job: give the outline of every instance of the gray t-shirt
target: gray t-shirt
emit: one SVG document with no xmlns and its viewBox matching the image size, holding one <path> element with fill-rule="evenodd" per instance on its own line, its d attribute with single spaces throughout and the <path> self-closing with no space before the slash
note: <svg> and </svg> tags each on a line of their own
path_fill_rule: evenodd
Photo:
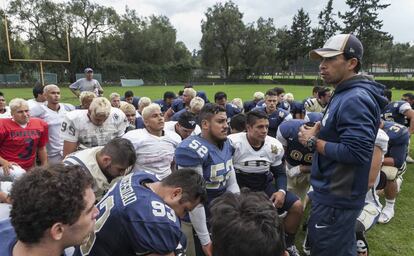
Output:
<svg viewBox="0 0 414 256">
<path fill-rule="evenodd" d="M 98 89 L 102 90 L 102 88 L 98 81 L 94 79 L 90 80 L 88 80 L 85 78 L 81 78 L 74 83 L 69 86 L 70 90 L 71 89 L 79 90 L 80 92 L 87 91 L 95 92 L 96 94 L 96 89 Z"/>
</svg>

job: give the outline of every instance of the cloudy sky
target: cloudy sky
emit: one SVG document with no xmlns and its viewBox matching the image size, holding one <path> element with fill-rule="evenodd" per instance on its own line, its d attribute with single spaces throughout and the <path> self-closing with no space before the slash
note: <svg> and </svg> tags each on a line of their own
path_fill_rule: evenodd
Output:
<svg viewBox="0 0 414 256">
<path fill-rule="evenodd" d="M 131 9 L 135 9 L 140 16 L 148 16 L 154 14 L 167 16 L 172 24 L 177 30 L 177 38 L 185 43 L 190 50 L 195 49 L 199 49 L 199 42 L 201 38 L 201 20 L 205 18 L 204 14 L 208 7 L 212 6 L 219 0 L 111 0 L 90 0 L 104 6 L 111 6 L 116 9 L 118 13 L 124 13 L 126 4 Z M 275 27 L 290 26 L 293 18 L 299 8 L 303 7 L 309 14 L 312 21 L 312 25 L 316 25 L 318 20 L 317 16 L 321 10 L 325 7 L 327 0 L 237 0 L 232 0 L 238 5 L 239 9 L 244 15 L 243 19 L 245 23 L 256 21 L 260 17 L 269 18 L 274 18 Z M 414 24 L 414 0 L 382 0 L 382 3 L 391 3 L 391 6 L 380 12 L 380 17 L 383 21 L 383 30 L 393 34 L 395 42 L 414 42 L 414 36 L 409 25 Z M 345 0 L 334 0 L 334 10 L 343 12 L 348 9 Z M 54 0 L 62 2 L 66 0 Z"/>
</svg>

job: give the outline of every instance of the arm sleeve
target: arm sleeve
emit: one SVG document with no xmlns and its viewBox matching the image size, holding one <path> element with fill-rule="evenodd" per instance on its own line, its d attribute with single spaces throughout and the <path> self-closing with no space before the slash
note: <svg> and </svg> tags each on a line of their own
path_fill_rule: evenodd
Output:
<svg viewBox="0 0 414 256">
<path fill-rule="evenodd" d="M 205 210 L 204 206 L 201 205 L 193 209 L 189 214 L 191 222 L 199 238 L 202 245 L 205 245 L 211 242 L 210 236 L 208 231 Z M 203 175 L 203 171 L 201 163 L 200 165 L 196 166 L 192 166 L 191 168 L 196 170 L 200 175 Z M 184 166 L 178 165 L 178 170 L 182 169 L 183 167 Z"/>
<path fill-rule="evenodd" d="M 236 179 L 236 177 L 234 169 L 230 171 L 228 175 L 229 175 L 229 178 L 226 184 L 226 189 L 228 192 L 235 193 L 240 193 L 240 189 Z"/>
<path fill-rule="evenodd" d="M 77 82 L 72 83 L 69 87 L 70 89 L 74 89 L 75 90 L 79 89 L 80 85 L 80 80 L 75 81 Z"/>
<path fill-rule="evenodd" d="M 325 156 L 341 163 L 348 164 L 365 164 L 371 160 L 376 134 L 378 129 L 375 125 L 375 121 L 377 118 L 374 114 L 375 110 L 373 104 L 368 104 L 363 96 L 356 96 L 346 101 L 338 110 L 339 116 L 336 124 L 336 128 L 338 132 L 339 143 L 327 141 L 325 145 Z"/>
<path fill-rule="evenodd" d="M 99 89 L 103 90 L 103 89 L 98 80 L 94 80 L 96 81 L 96 87 Z"/>
<path fill-rule="evenodd" d="M 270 170 L 273 174 L 275 178 L 278 189 L 282 189 L 285 191 L 287 191 L 287 182 L 286 171 L 284 163 L 281 164 L 277 166 L 272 166 L 271 165 Z"/>
<path fill-rule="evenodd" d="M 192 210 L 189 214 L 191 222 L 199 238 L 202 245 L 205 245 L 211 242 L 211 241 L 207 226 L 207 223 L 204 206 L 200 206 Z"/>
</svg>

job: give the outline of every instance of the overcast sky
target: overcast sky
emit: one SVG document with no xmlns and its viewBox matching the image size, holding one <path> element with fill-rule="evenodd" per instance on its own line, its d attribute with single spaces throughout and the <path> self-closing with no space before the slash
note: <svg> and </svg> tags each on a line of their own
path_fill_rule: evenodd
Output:
<svg viewBox="0 0 414 256">
<path fill-rule="evenodd" d="M 199 42 L 201 38 L 201 20 L 206 18 L 204 14 L 208 7 L 212 7 L 218 0 L 90 0 L 99 4 L 107 6 L 111 6 L 116 9 L 118 13 L 124 13 L 126 4 L 131 9 L 135 9 L 140 16 L 163 15 L 169 17 L 170 21 L 177 31 L 177 40 L 183 41 L 191 52 L 192 49 L 199 49 Z M 259 17 L 268 18 L 273 18 L 276 27 L 286 26 L 290 27 L 293 17 L 302 6 L 309 14 L 312 21 L 312 25 L 316 25 L 318 21 L 317 16 L 325 6 L 328 0 L 286 0 L 282 1 L 272 0 L 233 0 L 238 6 L 240 11 L 244 14 L 243 19 L 245 23 L 256 21 Z M 383 30 L 393 35 L 395 42 L 414 42 L 414 35 L 411 27 L 414 22 L 414 0 L 382 0 L 382 3 L 391 3 L 391 6 L 380 12 L 380 17 L 383 21 Z M 334 10 L 343 12 L 348 10 L 345 0 L 334 0 Z M 57 1 L 65 1 L 63 0 L 54 0 Z"/>
</svg>

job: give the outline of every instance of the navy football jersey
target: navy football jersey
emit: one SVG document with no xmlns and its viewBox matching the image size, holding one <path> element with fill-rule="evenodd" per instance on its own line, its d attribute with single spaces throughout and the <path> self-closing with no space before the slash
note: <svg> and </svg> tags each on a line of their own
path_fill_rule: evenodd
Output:
<svg viewBox="0 0 414 256">
<path fill-rule="evenodd" d="M 409 139 L 410 141 L 410 135 L 408 131 L 408 128 L 402 125 L 395 122 L 384 121 L 384 126 L 383 130 L 385 131 L 389 138 L 388 144 L 388 148 L 387 152 L 385 156 L 394 158 L 395 167 L 400 168 L 404 164 L 406 157 L 408 149 Z"/>
<path fill-rule="evenodd" d="M 217 197 L 226 191 L 226 183 L 229 178 L 229 173 L 234 170 L 232 159 L 234 149 L 228 139 L 223 143 L 223 147 L 220 149 L 215 145 L 211 144 L 210 142 L 198 135 L 191 136 L 182 141 L 178 146 L 175 152 L 175 160 L 177 165 L 183 167 L 189 167 L 202 166 L 203 172 L 203 176 L 206 182 L 206 187 L 209 201 Z"/>
<path fill-rule="evenodd" d="M 279 130 L 277 135 L 277 139 L 286 147 L 285 156 L 286 161 L 292 166 L 305 165 L 311 165 L 312 161 L 313 153 L 311 152 L 299 142 L 298 136 L 299 128 L 307 122 L 303 120 L 299 120 L 291 120 L 284 122 L 279 126 Z"/>
<path fill-rule="evenodd" d="M 225 108 L 226 110 L 226 114 L 228 119 L 230 119 L 235 115 L 240 113 L 242 111 L 234 105 L 233 104 L 227 103 Z"/>
<path fill-rule="evenodd" d="M 269 123 L 268 135 L 272 137 L 276 138 L 276 134 L 279 126 L 283 121 L 287 121 L 291 119 L 292 119 L 292 115 L 287 111 L 283 109 L 279 108 L 277 108 L 274 112 L 269 115 L 268 113 Z M 252 110 L 255 110 L 267 112 L 265 107 L 258 107 Z"/>
<path fill-rule="evenodd" d="M 171 109 L 172 108 L 174 112 L 177 112 L 185 108 L 185 104 L 182 99 L 183 98 L 178 98 L 176 99 L 175 99 L 171 105 Z"/>
<path fill-rule="evenodd" d="M 405 101 L 395 101 L 397 102 L 392 102 L 387 105 L 384 109 L 381 116 L 384 120 L 398 123 L 402 125 L 408 126 L 408 121 L 406 117 L 403 113 L 408 110 L 412 109 L 409 103 Z"/>
<path fill-rule="evenodd" d="M 163 111 L 163 113 L 167 111 L 171 106 L 171 104 L 169 105 L 167 105 L 163 99 L 157 99 L 159 100 L 155 100 L 154 103 L 158 104 L 160 106 L 161 110 L 162 113 Z"/>
<path fill-rule="evenodd" d="M 10 219 L 7 219 L 0 222 L 0 254 L 3 256 L 13 256 L 13 248 L 16 244 L 17 240 L 16 234 L 12 225 L 11 224 Z"/>
<path fill-rule="evenodd" d="M 245 101 L 243 105 L 244 110 L 246 113 L 250 111 L 254 108 L 256 107 L 256 102 L 254 101 Z"/>
<path fill-rule="evenodd" d="M 186 247 L 185 235 L 180 231 L 180 221 L 173 211 L 159 196 L 143 185 L 144 182 L 154 182 L 158 181 L 156 177 L 146 172 L 136 172 L 123 177 L 118 183 L 113 186 L 97 205 L 100 212 L 96 222 L 95 231 L 90 237 L 87 243 L 76 249 L 75 255 L 97 255 L 101 256 L 118 255 L 146 255 L 152 253 L 164 255 Z"/>
</svg>

